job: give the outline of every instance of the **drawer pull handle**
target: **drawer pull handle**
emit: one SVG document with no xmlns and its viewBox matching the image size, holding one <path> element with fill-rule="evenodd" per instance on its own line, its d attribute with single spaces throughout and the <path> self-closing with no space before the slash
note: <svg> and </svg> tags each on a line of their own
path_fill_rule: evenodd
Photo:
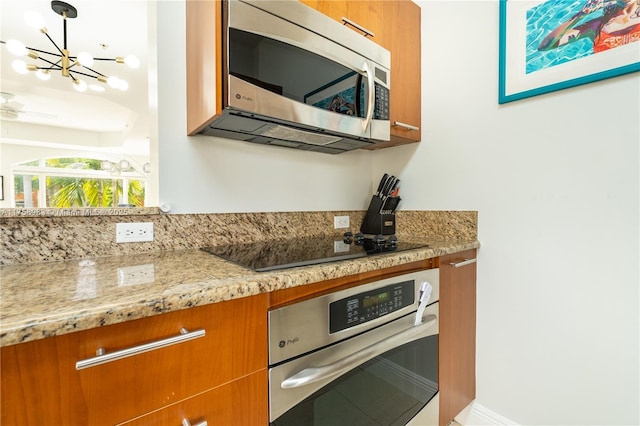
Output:
<svg viewBox="0 0 640 426">
<path fill-rule="evenodd" d="M 398 121 L 394 121 L 393 124 L 393 126 L 400 127 L 402 127 L 408 130 L 412 130 L 419 131 L 420 129 L 419 127 L 412 125 L 404 123 Z"/>
<path fill-rule="evenodd" d="M 182 328 L 179 335 L 133 347 L 124 349 L 109 353 L 106 353 L 102 347 L 97 350 L 97 356 L 76 362 L 76 370 L 79 370 L 118 360 L 172 345 L 203 337 L 205 336 L 205 330 L 201 329 L 190 332 L 184 328 Z"/>
<path fill-rule="evenodd" d="M 347 18 L 343 17 L 340 19 L 342 19 L 343 25 L 348 25 L 347 24 L 355 28 L 364 33 L 364 37 L 370 36 L 375 38 L 375 34 L 371 31 L 352 21 Z"/>
<path fill-rule="evenodd" d="M 206 420 L 203 420 L 203 421 L 199 423 L 193 424 L 186 418 L 184 418 L 181 423 L 182 426 L 207 426 L 208 424 Z"/>
<path fill-rule="evenodd" d="M 471 264 L 478 262 L 476 258 L 470 258 L 472 259 L 467 258 L 467 259 L 462 260 L 464 261 L 450 263 L 450 266 L 457 268 L 461 267 Z"/>
</svg>

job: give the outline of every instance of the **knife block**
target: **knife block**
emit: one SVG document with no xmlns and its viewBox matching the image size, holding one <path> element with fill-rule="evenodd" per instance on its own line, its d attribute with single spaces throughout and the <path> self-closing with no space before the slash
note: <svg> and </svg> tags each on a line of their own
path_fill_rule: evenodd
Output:
<svg viewBox="0 0 640 426">
<path fill-rule="evenodd" d="M 364 234 L 369 234 L 376 235 L 380 234 L 385 235 L 391 235 L 395 234 L 395 213 L 387 214 L 382 214 L 381 212 L 383 205 L 383 201 L 379 196 L 374 195 L 371 201 L 360 228 L 360 232 Z"/>
</svg>

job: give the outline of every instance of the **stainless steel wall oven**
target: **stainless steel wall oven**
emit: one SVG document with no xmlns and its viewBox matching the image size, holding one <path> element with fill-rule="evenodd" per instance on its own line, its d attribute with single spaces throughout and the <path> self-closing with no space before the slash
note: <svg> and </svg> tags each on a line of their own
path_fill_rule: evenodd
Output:
<svg viewBox="0 0 640 426">
<path fill-rule="evenodd" d="M 271 425 L 321 426 L 362 425 L 425 425 L 438 423 L 438 323 L 439 269 L 431 269 L 380 280 L 275 309 L 269 312 L 269 405 Z"/>
</svg>

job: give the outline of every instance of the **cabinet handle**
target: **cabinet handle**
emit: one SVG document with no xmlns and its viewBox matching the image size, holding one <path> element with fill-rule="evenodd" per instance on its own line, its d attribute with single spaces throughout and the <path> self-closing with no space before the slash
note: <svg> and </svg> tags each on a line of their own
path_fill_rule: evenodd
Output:
<svg viewBox="0 0 640 426">
<path fill-rule="evenodd" d="M 182 426 L 207 426 L 208 424 L 206 420 L 203 420 L 203 421 L 199 423 L 193 424 L 186 418 L 183 418 L 182 422 L 181 423 Z"/>
<path fill-rule="evenodd" d="M 205 330 L 201 329 L 190 332 L 184 328 L 182 328 L 179 335 L 152 342 L 129 348 L 124 349 L 109 353 L 106 353 L 102 347 L 97 350 L 97 356 L 76 362 L 76 370 L 79 370 L 118 360 L 172 345 L 203 337 L 205 336 Z"/>
<path fill-rule="evenodd" d="M 392 126 L 407 128 L 405 129 L 419 131 L 420 129 L 419 127 L 404 123 L 396 121 L 394 121 Z"/>
<path fill-rule="evenodd" d="M 461 267 L 471 264 L 478 262 L 476 258 L 467 259 L 469 258 L 462 260 L 464 261 L 450 263 L 450 266 L 457 268 Z"/>
<path fill-rule="evenodd" d="M 365 38 L 366 37 L 368 36 L 375 37 L 375 34 L 371 31 L 348 19 L 349 18 L 342 17 L 341 20 L 342 18 L 343 25 L 347 25 L 347 24 L 355 28 L 364 33 Z"/>
</svg>

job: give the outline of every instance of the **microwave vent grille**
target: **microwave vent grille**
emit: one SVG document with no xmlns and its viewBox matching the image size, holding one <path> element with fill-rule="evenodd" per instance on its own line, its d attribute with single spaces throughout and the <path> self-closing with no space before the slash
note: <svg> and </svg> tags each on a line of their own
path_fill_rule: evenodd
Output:
<svg viewBox="0 0 640 426">
<path fill-rule="evenodd" d="M 299 129 L 292 129 L 288 127 L 279 125 L 275 125 L 273 126 L 266 126 L 265 130 L 258 132 L 260 135 L 277 139 L 291 141 L 295 141 L 313 145 L 318 145 L 322 146 L 337 142 L 343 138 L 327 135 L 303 131 Z"/>
</svg>

